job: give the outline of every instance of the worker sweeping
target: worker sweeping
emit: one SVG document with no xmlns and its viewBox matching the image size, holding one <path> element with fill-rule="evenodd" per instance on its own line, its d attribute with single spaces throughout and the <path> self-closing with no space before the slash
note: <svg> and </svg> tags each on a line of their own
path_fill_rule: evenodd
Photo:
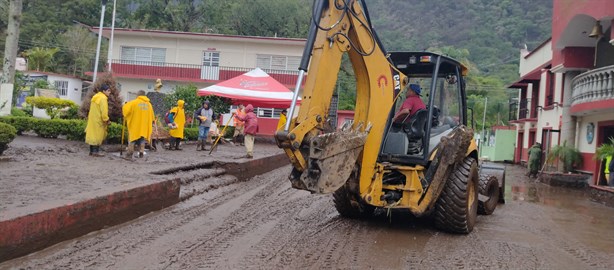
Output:
<svg viewBox="0 0 614 270">
<path fill-rule="evenodd" d="M 127 103 L 123 106 L 123 115 L 126 120 L 129 137 L 129 141 L 128 150 L 124 158 L 131 161 L 136 147 L 138 147 L 139 155 L 140 159 L 144 156 L 145 142 L 151 142 L 152 126 L 154 123 L 154 111 L 149 99 L 144 90 L 139 90 L 137 94 L 137 98 Z"/>
<path fill-rule="evenodd" d="M 108 112 L 108 97 L 111 92 L 110 86 L 103 84 L 94 90 L 95 94 L 92 98 L 88 116 L 87 125 L 85 131 L 86 134 L 85 141 L 90 147 L 89 156 L 101 157 L 105 155 L 100 152 L 100 147 L 107 134 L 107 128 L 110 123 Z"/>
<path fill-rule="evenodd" d="M 178 100 L 177 106 L 172 108 L 169 112 L 169 125 L 170 129 L 169 133 L 171 137 L 170 142 L 169 150 L 182 150 L 180 147 L 180 143 L 184 136 L 184 128 L 186 120 L 184 106 L 185 102 L 182 100 Z"/>
<path fill-rule="evenodd" d="M 541 147 L 540 143 L 535 143 L 529 150 L 528 152 L 529 156 L 529 160 L 528 164 L 529 170 L 527 176 L 532 177 L 537 177 L 538 172 L 541 159 L 541 153 L 542 155 Z"/>
</svg>

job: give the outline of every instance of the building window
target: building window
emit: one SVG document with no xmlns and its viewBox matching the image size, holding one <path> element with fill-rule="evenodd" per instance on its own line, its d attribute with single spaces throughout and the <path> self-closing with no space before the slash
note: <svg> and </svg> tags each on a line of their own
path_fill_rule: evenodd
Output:
<svg viewBox="0 0 614 270">
<path fill-rule="evenodd" d="M 555 86 L 555 81 L 556 77 L 555 74 L 548 70 L 546 74 L 546 95 L 545 106 L 549 106 L 553 105 L 554 101 L 554 96 L 555 90 L 554 92 Z"/>
<path fill-rule="evenodd" d="M 60 96 L 67 96 L 68 90 L 68 81 L 54 81 L 54 85 L 58 92 Z"/>
<path fill-rule="evenodd" d="M 218 67 L 220 62 L 220 54 L 219 52 L 209 51 L 205 51 L 203 57 L 203 66 L 214 67 Z"/>
<path fill-rule="evenodd" d="M 299 64 L 300 66 L 301 57 L 290 56 L 272 55 L 257 55 L 257 59 L 256 63 L 257 67 L 264 69 L 277 70 L 298 70 Z"/>
<path fill-rule="evenodd" d="M 125 47 L 121 46 L 121 57 L 122 63 L 126 64 L 149 65 L 163 65 L 165 61 L 166 57 L 166 49 L 164 48 L 133 47 Z"/>
</svg>

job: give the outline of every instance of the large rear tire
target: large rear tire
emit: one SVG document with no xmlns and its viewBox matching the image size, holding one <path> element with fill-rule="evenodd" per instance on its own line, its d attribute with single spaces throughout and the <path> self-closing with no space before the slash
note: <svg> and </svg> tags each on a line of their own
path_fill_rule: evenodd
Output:
<svg viewBox="0 0 614 270">
<path fill-rule="evenodd" d="M 471 157 L 466 157 L 461 163 L 457 164 L 447 180 L 435 206 L 434 217 L 436 227 L 442 230 L 454 233 L 465 234 L 469 233 L 473 230 L 477 217 L 478 189 L 478 174 L 477 163 L 475 159 Z"/>
<path fill-rule="evenodd" d="M 479 184 L 479 194 L 488 197 L 483 201 L 478 199 L 478 214 L 484 215 L 488 215 L 492 214 L 495 210 L 499 202 L 499 198 L 500 194 L 499 184 L 496 177 L 488 175 L 480 175 Z"/>
<path fill-rule="evenodd" d="M 341 216 L 351 218 L 361 218 L 372 217 L 375 207 L 363 201 L 358 194 L 359 170 L 357 166 L 353 171 L 348 180 L 344 185 L 333 193 L 333 200 L 335 207 Z"/>
</svg>

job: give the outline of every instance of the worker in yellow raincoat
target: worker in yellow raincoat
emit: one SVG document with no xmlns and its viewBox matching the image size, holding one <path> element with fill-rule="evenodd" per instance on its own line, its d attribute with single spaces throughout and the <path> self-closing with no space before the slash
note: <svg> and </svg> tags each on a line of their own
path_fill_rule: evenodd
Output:
<svg viewBox="0 0 614 270">
<path fill-rule="evenodd" d="M 97 93 L 92 97 L 88 116 L 87 125 L 85 130 L 86 134 L 85 142 L 90 145 L 90 156 L 99 157 L 104 156 L 104 154 L 100 152 L 100 147 L 107 134 L 107 128 L 110 123 L 108 112 L 108 97 L 111 92 L 110 86 L 103 84 L 98 89 L 93 90 Z"/>
<path fill-rule="evenodd" d="M 277 126 L 277 130 L 279 130 L 283 129 L 286 123 L 287 119 L 287 110 L 285 109 L 283 109 L 280 114 L 280 116 L 279 121 Z"/>
<path fill-rule="evenodd" d="M 137 94 L 137 98 L 125 104 L 122 109 L 129 136 L 129 142 L 128 149 L 126 153 L 125 159 L 131 160 L 133 156 L 136 147 L 138 147 L 140 159 L 144 156 L 145 142 L 151 142 L 152 126 L 154 123 L 154 111 L 149 99 L 144 90 L 139 90 Z"/>
<path fill-rule="evenodd" d="M 170 143 L 169 150 L 183 150 L 179 146 L 181 141 L 184 137 L 184 126 L 186 121 L 184 107 L 185 102 L 182 100 L 178 100 L 177 106 L 172 108 L 169 112 L 169 118 L 170 122 L 169 125 L 170 129 L 169 133 L 171 137 Z"/>
</svg>

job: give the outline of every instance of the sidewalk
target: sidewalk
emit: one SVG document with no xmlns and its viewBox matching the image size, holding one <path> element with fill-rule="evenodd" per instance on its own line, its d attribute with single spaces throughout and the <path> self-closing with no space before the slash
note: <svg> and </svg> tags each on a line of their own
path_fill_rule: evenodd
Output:
<svg viewBox="0 0 614 270">
<path fill-rule="evenodd" d="M 218 146 L 218 150 L 209 155 L 208 151 L 195 151 L 196 145 L 183 145 L 184 151 L 170 151 L 159 148 L 157 152 L 147 152 L 144 158 L 130 162 L 120 158 L 118 153 L 107 153 L 107 157 L 97 158 L 88 156 L 88 147 L 85 143 L 25 136 L 19 136 L 10 145 L 4 155 L 10 158 L 0 161 L 0 245 L 0 261 L 23 255 L 67 239 L 73 238 L 104 227 L 121 223 L 152 211 L 158 210 L 205 191 L 209 186 L 199 185 L 199 181 L 205 178 L 215 178 L 226 174 L 241 178 L 264 172 L 288 163 L 282 150 L 271 144 L 256 144 L 254 160 L 243 159 L 245 148 L 228 144 Z M 107 145 L 107 149 L 118 148 Z"/>
</svg>

